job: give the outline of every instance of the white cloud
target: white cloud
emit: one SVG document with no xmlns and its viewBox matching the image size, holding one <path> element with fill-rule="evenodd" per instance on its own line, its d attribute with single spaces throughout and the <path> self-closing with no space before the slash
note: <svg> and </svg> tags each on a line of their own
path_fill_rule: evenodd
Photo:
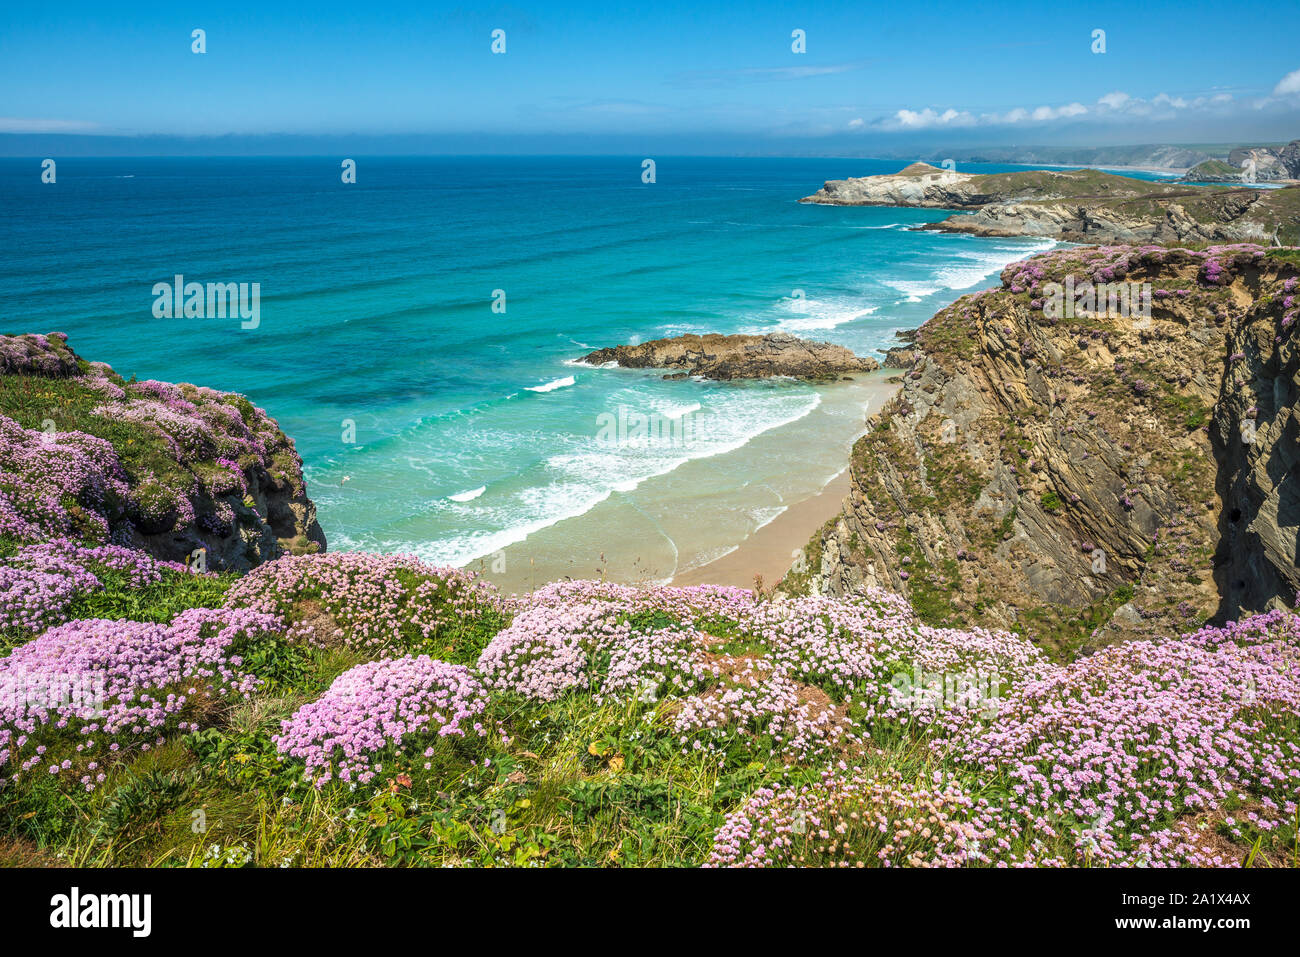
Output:
<svg viewBox="0 0 1300 957">
<path fill-rule="evenodd" d="M 1098 104 L 1103 107 L 1116 110 L 1120 109 L 1130 102 L 1131 98 L 1128 94 L 1120 91 L 1117 91 L 1106 94 L 1098 99 Z"/>
<path fill-rule="evenodd" d="M 1275 87 L 1273 91 L 1273 96 L 1287 96 L 1300 94 L 1300 68 L 1288 74 L 1281 79 Z"/>
<path fill-rule="evenodd" d="M 1034 108 L 1017 107 L 1001 112 L 974 114 L 948 107 L 941 112 L 930 106 L 920 110 L 900 109 L 891 116 L 873 122 L 877 128 L 914 130 L 962 126 L 1011 126 L 1039 124 L 1085 116 L 1100 119 L 1122 117 L 1132 119 L 1158 119 L 1197 110 L 1218 111 L 1227 104 L 1235 102 L 1232 95 L 1223 92 L 1208 96 L 1184 97 L 1162 92 L 1149 99 L 1134 96 L 1122 91 L 1113 91 L 1102 96 L 1091 106 L 1075 101 L 1059 106 L 1042 105 Z M 1297 71 L 1297 92 L 1300 92 L 1300 71 Z"/>
<path fill-rule="evenodd" d="M 855 129 L 863 127 L 865 125 L 865 121 L 861 117 L 853 119 L 849 122 L 848 127 Z"/>
<path fill-rule="evenodd" d="M 928 107 L 920 111 L 902 109 L 897 111 L 893 119 L 893 125 L 903 128 L 916 129 L 938 127 L 971 125 L 975 119 L 967 112 L 959 112 L 950 108 L 940 113 Z"/>
</svg>

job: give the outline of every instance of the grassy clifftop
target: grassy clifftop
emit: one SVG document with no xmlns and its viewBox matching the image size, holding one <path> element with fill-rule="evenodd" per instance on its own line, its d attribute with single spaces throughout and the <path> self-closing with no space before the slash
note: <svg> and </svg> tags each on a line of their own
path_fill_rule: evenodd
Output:
<svg viewBox="0 0 1300 957">
<path fill-rule="evenodd" d="M 830 181 L 803 202 L 831 205 L 879 205 L 970 210 L 925 228 L 990 236 L 1046 236 L 1081 243 L 1154 243 L 1190 245 L 1249 241 L 1282 246 L 1300 242 L 1300 187 L 1269 189 L 1152 182 L 1090 169 L 1018 171 L 994 174 L 972 174 L 915 163 L 896 174 Z"/>
<path fill-rule="evenodd" d="M 59 338 L 4 340 L 9 410 L 32 418 L 39 408 L 63 408 L 64 425 L 49 442 L 8 418 L 0 490 L 6 537 L 0 560 L 0 864 L 167 866 L 872 866 L 1299 865 L 1294 781 L 1300 778 L 1300 618 L 1284 608 L 1219 628 L 1165 622 L 1148 637 L 1061 664 L 1034 632 L 933 626 L 921 534 L 909 541 L 899 580 L 908 597 L 868 585 L 842 595 L 783 599 L 726 587 L 636 589 L 597 581 L 552 583 L 529 595 L 505 597 L 470 573 L 429 567 L 410 557 L 350 553 L 289 555 L 217 576 L 100 539 L 130 517 L 139 473 L 164 448 L 197 479 L 206 460 L 196 441 L 248 441 L 250 459 L 229 458 L 244 474 L 269 462 L 254 440 L 275 441 L 267 420 L 229 395 L 122 380 L 81 362 Z M 932 366 L 977 362 L 965 339 L 1006 338 L 1017 290 L 961 303 L 919 337 Z M 896 441 L 891 461 L 930 484 L 899 489 L 918 513 L 940 497 L 967 500 L 979 475 L 938 467 L 927 447 Z M 1251 250 L 1196 265 L 1230 298 L 1269 274 Z M 182 428 L 206 411 L 231 431 L 206 438 Z M 1109 348 L 1103 327 L 1083 321 L 1070 338 Z M 1022 430 L 995 440 L 1020 472 Z M 1042 278 L 1023 263 L 1006 273 L 1012 288 Z M 1116 371 L 1130 391 L 1155 371 Z M 1169 425 L 1205 413 L 1176 403 Z M 48 474 L 67 495 L 38 494 Z"/>
<path fill-rule="evenodd" d="M 319 549 L 325 545 L 292 442 L 267 415 L 242 396 L 186 384 L 126 381 L 105 364 L 83 361 L 68 345 L 65 335 L 0 336 L 0 539 L 15 543 L 62 538 L 85 545 L 117 544 L 142 549 L 164 561 L 200 560 L 212 569 L 245 569 L 287 550 Z"/>
</svg>

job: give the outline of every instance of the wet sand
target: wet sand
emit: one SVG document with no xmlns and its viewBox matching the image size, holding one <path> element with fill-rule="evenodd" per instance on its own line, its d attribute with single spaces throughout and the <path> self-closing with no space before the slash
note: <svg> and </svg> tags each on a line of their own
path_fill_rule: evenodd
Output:
<svg viewBox="0 0 1300 957">
<path fill-rule="evenodd" d="M 760 434 L 738 449 L 710 457 L 695 459 L 624 492 L 616 492 L 588 512 L 544 528 L 497 554 L 468 564 L 506 592 L 526 592 L 558 579 L 605 579 L 625 583 L 728 584 L 752 588 L 757 573 L 768 587 L 784 576 L 798 553 L 825 521 L 836 514 L 849 488 L 848 459 L 853 442 L 865 431 L 867 421 L 900 387 L 888 381 L 898 370 L 883 370 L 819 388 L 821 404 L 806 417 Z"/>
<path fill-rule="evenodd" d="M 754 587 L 756 576 L 761 576 L 764 587 L 771 587 L 783 577 L 803 548 L 824 523 L 838 514 L 851 486 L 850 474 L 847 467 L 816 495 L 793 505 L 771 522 L 740 543 L 736 550 L 713 561 L 672 578 L 673 585 L 717 584 Z"/>
</svg>

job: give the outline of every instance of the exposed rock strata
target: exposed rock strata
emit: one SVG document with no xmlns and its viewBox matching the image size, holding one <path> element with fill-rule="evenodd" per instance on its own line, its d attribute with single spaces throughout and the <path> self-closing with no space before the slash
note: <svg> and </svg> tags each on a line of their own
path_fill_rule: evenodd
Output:
<svg viewBox="0 0 1300 957">
<path fill-rule="evenodd" d="M 1300 429 L 1296 407 L 1300 376 L 1294 332 L 1300 312 L 1300 251 L 1242 247 L 1192 251 L 1122 247 L 1060 250 L 1006 268 L 1001 288 L 965 296 L 921 327 L 918 352 L 901 391 L 872 421 L 852 452 L 852 489 L 842 513 L 809 544 L 815 589 L 840 595 L 869 584 L 903 592 L 929 622 L 1016 628 L 1070 651 L 1086 650 L 1119 637 L 1192 629 L 1207 619 L 1224 620 L 1294 602 L 1300 579 L 1297 557 L 1300 513 Z M 1078 281 L 1151 283 L 1153 295 L 1150 319 L 1080 313 L 1073 318 L 1051 318 L 1043 312 L 1047 284 L 1069 275 Z"/>
<path fill-rule="evenodd" d="M 1033 236 L 1083 243 L 1172 243 L 1255 242 L 1271 245 L 1300 242 L 1300 187 L 1268 190 L 1148 182 L 1093 170 L 1030 171 L 996 174 L 971 174 L 915 163 L 896 174 L 830 181 L 802 202 L 837 205 L 874 205 L 971 210 L 920 228 L 998 237 Z"/>
<path fill-rule="evenodd" d="M 1234 149 L 1228 155 L 1226 160 L 1208 159 L 1189 169 L 1181 179 L 1185 182 L 1260 182 L 1264 183 L 1300 180 L 1300 140 L 1295 140 L 1282 147 L 1251 147 Z"/>
</svg>

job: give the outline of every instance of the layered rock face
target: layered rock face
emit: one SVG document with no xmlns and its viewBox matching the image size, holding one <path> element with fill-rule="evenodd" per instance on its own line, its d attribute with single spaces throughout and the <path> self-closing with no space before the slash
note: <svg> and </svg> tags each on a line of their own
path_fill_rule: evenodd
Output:
<svg viewBox="0 0 1300 957">
<path fill-rule="evenodd" d="M 875 370 L 880 366 L 875 360 L 858 356 L 844 347 L 828 343 L 808 341 L 786 333 L 775 333 L 767 335 L 685 335 L 651 341 L 637 345 L 599 349 L 583 357 L 582 361 L 596 366 L 613 362 L 622 367 L 678 370 L 674 375 L 695 375 L 717 380 L 748 379 L 784 376 L 807 380 L 827 380 Z"/>
<path fill-rule="evenodd" d="M 1234 149 L 1229 154 L 1226 161 L 1210 159 L 1200 163 L 1190 169 L 1181 179 L 1187 182 L 1273 182 L 1300 179 L 1300 140 L 1295 140 L 1283 147 L 1255 147 Z"/>
<path fill-rule="evenodd" d="M 916 163 L 897 174 L 831 181 L 801 202 L 835 205 L 877 205 L 974 210 L 921 228 L 996 237 L 1038 236 L 1082 243 L 1209 243 L 1256 242 L 1272 245 L 1300 242 L 1300 187 L 1269 190 L 1154 183 L 1093 170 L 1029 171 L 995 174 L 960 173 Z"/>
<path fill-rule="evenodd" d="M 1300 189 L 1266 191 L 1249 188 L 1188 193 L 1182 196 L 1171 194 L 1148 200 L 1097 202 L 1076 200 L 996 203 L 982 207 L 972 215 L 956 217 L 922 228 L 992 237 L 1035 236 L 1082 243 L 1229 243 L 1247 241 L 1270 245 L 1280 242 L 1282 230 L 1294 237 L 1300 211 Z M 1280 201 L 1269 193 L 1286 194 Z"/>
<path fill-rule="evenodd" d="M 1032 634 L 1068 653 L 1086 651 L 1120 637 L 1170 633 L 1294 602 L 1300 583 L 1296 544 L 1300 528 L 1300 430 L 1295 406 L 1300 379 L 1294 332 L 1300 308 L 1300 251 L 1238 246 L 1195 251 L 1154 247 L 1113 247 L 1058 250 L 1006 268 L 1000 288 L 964 297 L 922 326 L 902 391 L 873 420 L 852 453 L 852 490 L 843 511 L 809 546 L 819 592 L 845 595 L 870 584 L 902 592 L 929 622 L 1006 627 Z M 1138 304 L 1146 287 L 1151 315 L 1107 296 L 1122 283 Z M 1062 294 L 1069 279 L 1076 301 Z"/>
<path fill-rule="evenodd" d="M 0 336 L 0 537 L 19 542 L 65 540 L 93 544 L 113 543 L 143 550 L 158 559 L 203 565 L 212 570 L 245 570 L 285 553 L 323 552 L 326 543 L 302 477 L 302 464 L 291 441 L 266 414 L 241 396 L 186 384 L 126 381 L 105 364 L 84 361 L 57 335 Z"/>
<path fill-rule="evenodd" d="M 977 187 L 977 176 L 939 168 L 923 163 L 914 163 L 896 174 L 827 181 L 819 191 L 802 199 L 803 203 L 835 205 L 902 206 L 933 208 L 958 208 L 981 205 L 990 199 Z"/>
</svg>

